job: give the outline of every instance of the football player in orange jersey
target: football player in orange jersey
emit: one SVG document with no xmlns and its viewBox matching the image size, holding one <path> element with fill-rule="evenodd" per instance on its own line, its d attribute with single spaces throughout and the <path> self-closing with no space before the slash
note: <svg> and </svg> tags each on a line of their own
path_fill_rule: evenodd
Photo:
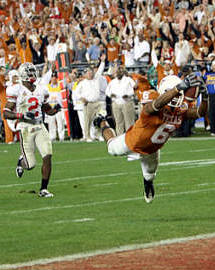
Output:
<svg viewBox="0 0 215 270">
<path fill-rule="evenodd" d="M 107 143 L 108 149 L 108 153 L 115 156 L 122 155 L 128 155 L 128 160 L 136 159 L 140 159 L 144 185 L 144 197 L 146 202 L 149 203 L 154 199 L 155 193 L 153 182 L 155 177 L 159 162 L 159 150 L 167 141 L 173 131 L 181 125 L 183 119 L 196 119 L 205 115 L 207 111 L 208 103 L 208 96 L 207 89 L 203 80 L 197 78 L 192 72 L 182 80 L 178 77 L 174 75 L 170 75 L 163 78 L 158 87 L 158 91 L 152 90 L 144 91 L 141 103 L 142 103 L 142 110 L 138 119 L 123 135 L 116 136 L 114 132 L 109 126 L 104 116 L 100 115 L 94 120 L 94 125 L 101 129 L 103 137 Z M 201 103 L 199 107 L 189 108 L 187 103 L 184 100 L 184 93 L 192 87 L 199 87 L 202 98 Z"/>
</svg>

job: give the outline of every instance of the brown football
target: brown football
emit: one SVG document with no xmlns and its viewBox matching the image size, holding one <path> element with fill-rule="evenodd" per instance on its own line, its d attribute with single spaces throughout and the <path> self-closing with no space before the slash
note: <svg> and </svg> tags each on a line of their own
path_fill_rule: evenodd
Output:
<svg viewBox="0 0 215 270">
<path fill-rule="evenodd" d="M 189 101 L 193 101 L 197 99 L 199 95 L 199 91 L 198 87 L 192 87 L 190 88 L 186 91 L 184 95 L 185 95 L 185 99 Z"/>
</svg>

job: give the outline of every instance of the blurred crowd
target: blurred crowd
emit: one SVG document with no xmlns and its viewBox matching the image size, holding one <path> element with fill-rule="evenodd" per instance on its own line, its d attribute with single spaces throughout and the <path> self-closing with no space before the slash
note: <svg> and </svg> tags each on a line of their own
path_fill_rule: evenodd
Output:
<svg viewBox="0 0 215 270">
<path fill-rule="evenodd" d="M 83 106 L 96 101 L 89 100 L 82 94 L 83 90 L 78 84 L 84 80 L 95 80 L 99 66 L 100 94 L 97 99 L 102 105 L 93 109 L 97 111 L 104 108 L 110 116 L 110 121 L 118 133 L 123 131 L 123 125 L 125 130 L 135 120 L 127 119 L 128 112 L 121 106 L 130 102 L 133 95 L 132 103 L 138 108 L 138 103 L 144 90 L 155 88 L 164 76 L 172 74 L 181 75 L 188 69 L 200 73 L 211 85 L 215 85 L 215 0 L 93 0 L 22 0 L 18 1 L 12 0 L 0 0 L 0 92 L 1 108 L 3 108 L 6 98 L 5 94 L 6 84 L 9 79 L 9 71 L 18 69 L 21 63 L 30 62 L 36 65 L 39 69 L 43 68 L 57 70 L 56 61 L 61 53 L 67 53 L 70 66 L 67 71 L 65 87 L 69 90 L 68 99 L 71 131 L 71 139 L 85 139 L 91 142 L 94 137 L 88 133 L 94 115 L 86 116 L 87 112 L 79 113 L 87 108 Z M 49 84 L 53 92 L 58 79 L 54 72 Z M 119 87 L 118 81 L 126 90 L 117 97 L 113 89 Z M 14 141 L 14 133 L 10 136 L 5 136 L 7 144 Z M 209 130 L 214 124 L 210 125 L 210 119 L 205 119 L 205 128 Z M 83 64 L 92 68 L 92 77 L 89 76 L 90 70 L 83 69 Z M 215 96 L 215 89 L 210 87 L 210 94 Z M 61 131 L 60 140 L 64 140 L 64 131 Z M 9 132 L 6 121 L 4 121 L 4 128 Z M 132 78 L 132 82 L 128 79 L 124 80 L 122 76 Z M 110 81 L 115 79 L 119 80 L 110 85 Z M 101 63 L 105 63 L 101 74 Z M 88 127 L 84 126 L 88 118 Z M 215 126 L 211 133 L 215 135 Z M 212 112 L 211 121 L 215 120 Z M 76 88 L 80 90 L 75 94 Z M 215 107 L 215 101 L 211 104 Z"/>
</svg>

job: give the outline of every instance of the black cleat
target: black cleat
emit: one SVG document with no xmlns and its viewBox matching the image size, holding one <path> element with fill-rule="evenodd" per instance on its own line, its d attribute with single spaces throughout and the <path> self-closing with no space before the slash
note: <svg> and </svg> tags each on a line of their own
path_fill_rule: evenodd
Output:
<svg viewBox="0 0 215 270">
<path fill-rule="evenodd" d="M 144 198 L 147 203 L 149 203 L 153 201 L 155 195 L 154 184 L 153 186 L 153 181 L 146 181 L 144 178 Z"/>
<path fill-rule="evenodd" d="M 16 174 L 18 178 L 21 178 L 24 172 L 24 170 L 22 166 L 21 167 L 21 162 L 23 158 L 21 155 L 18 160 L 16 170 Z"/>
</svg>

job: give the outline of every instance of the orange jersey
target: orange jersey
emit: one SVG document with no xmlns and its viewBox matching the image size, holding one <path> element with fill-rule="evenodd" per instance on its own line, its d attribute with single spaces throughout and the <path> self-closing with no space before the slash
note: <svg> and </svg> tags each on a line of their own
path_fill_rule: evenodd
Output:
<svg viewBox="0 0 215 270">
<path fill-rule="evenodd" d="M 136 152 L 142 154 L 150 154 L 155 152 L 161 148 L 165 143 L 168 139 L 174 130 L 180 126 L 188 108 L 184 103 L 184 108 L 175 108 L 174 110 L 169 106 L 165 106 L 158 112 L 153 113 L 155 114 L 148 115 L 143 108 L 139 118 L 134 125 L 129 128 L 126 133 L 125 140 L 126 144 L 131 151 Z M 145 91 L 142 100 L 144 104 L 151 102 L 159 96 L 159 93 L 153 90 Z"/>
<path fill-rule="evenodd" d="M 143 92 L 147 90 L 147 91 L 151 89 L 151 86 L 149 82 L 146 77 L 136 73 L 132 73 L 131 76 L 135 81 L 137 80 L 138 82 L 137 87 L 135 91 L 135 93 L 137 96 L 139 101 L 141 101 L 143 93 Z"/>
</svg>

